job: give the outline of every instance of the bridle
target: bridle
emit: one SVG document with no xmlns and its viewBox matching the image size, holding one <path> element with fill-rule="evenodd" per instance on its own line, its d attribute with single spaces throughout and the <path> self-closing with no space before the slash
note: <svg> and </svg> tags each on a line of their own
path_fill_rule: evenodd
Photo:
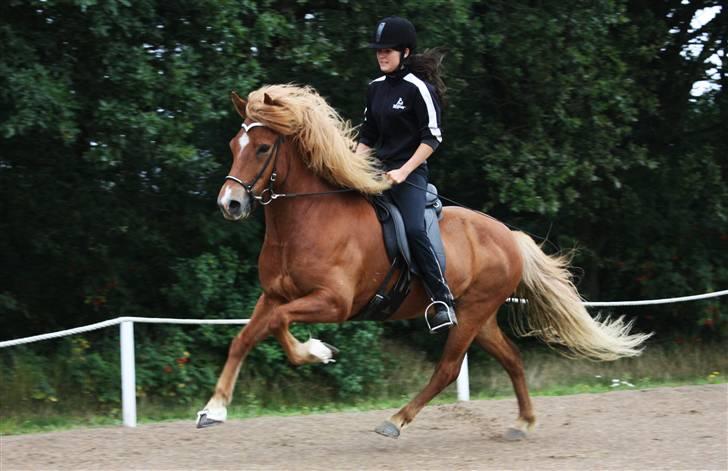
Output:
<svg viewBox="0 0 728 471">
<path fill-rule="evenodd" d="M 344 189 L 321 192 L 301 193 L 276 193 L 273 186 L 277 178 L 277 172 L 276 165 L 279 151 L 284 138 L 280 133 L 263 165 L 256 175 L 250 182 L 246 182 L 232 175 L 227 175 L 224 180 L 231 180 L 241 185 L 249 196 L 255 199 L 263 206 L 267 205 L 279 198 L 288 198 L 300 196 L 312 196 L 355 191 L 352 189 Z M 272 162 L 272 171 L 268 183 L 268 187 L 263 189 L 259 194 L 255 194 L 253 189 Z M 247 134 L 253 127 L 266 127 L 263 123 L 257 122 L 253 122 L 248 124 L 243 123 L 241 126 Z"/>
<path fill-rule="evenodd" d="M 263 165 L 254 178 L 250 182 L 246 182 L 232 175 L 227 175 L 224 180 L 231 180 L 241 185 L 249 196 L 255 199 L 263 205 L 269 204 L 279 196 L 273 191 L 273 185 L 277 177 L 276 164 L 280 146 L 283 140 L 283 136 L 279 135 Z M 253 189 L 272 162 L 273 170 L 270 176 L 268 186 L 259 194 L 255 194 Z M 241 126 L 244 130 L 248 134 L 251 128 L 258 127 L 265 127 L 264 123 L 254 122 L 246 125 L 244 122 Z"/>
</svg>

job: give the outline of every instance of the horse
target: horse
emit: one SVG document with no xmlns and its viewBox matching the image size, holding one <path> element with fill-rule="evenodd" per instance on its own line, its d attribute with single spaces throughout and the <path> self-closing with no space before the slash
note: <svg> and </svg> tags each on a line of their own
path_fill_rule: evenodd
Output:
<svg viewBox="0 0 728 471">
<path fill-rule="evenodd" d="M 246 219 L 258 202 L 264 208 L 265 235 L 258 263 L 261 292 L 249 322 L 230 343 L 228 355 L 211 398 L 197 416 L 198 429 L 224 422 L 240 367 L 252 347 L 272 334 L 277 339 L 292 365 L 331 362 L 338 349 L 315 338 L 302 343 L 289 332 L 290 323 L 341 323 L 351 319 L 373 296 L 390 268 L 379 222 L 367 197 L 381 192 L 389 187 L 373 154 L 354 152 L 356 131 L 312 87 L 291 85 L 268 85 L 250 93 L 246 101 L 233 91 L 231 99 L 244 124 L 230 142 L 233 163 L 216 199 L 224 217 L 234 222 Z M 440 224 L 447 262 L 446 276 L 457 302 L 458 324 L 449 330 L 440 359 L 429 382 L 407 405 L 374 429 L 378 433 L 395 439 L 414 419 L 418 412 L 457 377 L 466 351 L 474 341 L 500 363 L 510 377 L 518 403 L 518 415 L 514 425 L 504 433 L 507 439 L 523 439 L 534 428 L 536 418 L 525 380 L 522 360 L 515 344 L 503 334 L 496 320 L 497 309 L 513 294 L 527 300 L 527 313 L 514 321 L 516 334 L 535 336 L 573 356 L 603 361 L 638 355 L 649 334 L 630 334 L 632 323 L 622 319 L 592 318 L 586 311 L 569 272 L 569 258 L 564 255 L 547 255 L 525 232 L 513 231 L 497 220 L 460 207 L 445 207 Z M 390 320 L 412 319 L 422 314 L 429 301 L 421 282 L 414 279 L 411 291 Z"/>
</svg>

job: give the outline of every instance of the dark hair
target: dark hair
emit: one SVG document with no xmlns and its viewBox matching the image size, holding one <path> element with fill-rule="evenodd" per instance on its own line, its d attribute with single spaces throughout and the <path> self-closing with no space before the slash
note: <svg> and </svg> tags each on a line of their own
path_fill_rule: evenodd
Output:
<svg viewBox="0 0 728 471">
<path fill-rule="evenodd" d="M 431 83 L 435 88 L 439 99 L 444 107 L 446 104 L 446 94 L 447 88 L 441 76 L 441 69 L 445 54 L 440 48 L 434 48 L 432 49 L 426 49 L 422 54 L 414 54 L 406 59 L 406 65 L 412 73 L 421 79 Z"/>
</svg>

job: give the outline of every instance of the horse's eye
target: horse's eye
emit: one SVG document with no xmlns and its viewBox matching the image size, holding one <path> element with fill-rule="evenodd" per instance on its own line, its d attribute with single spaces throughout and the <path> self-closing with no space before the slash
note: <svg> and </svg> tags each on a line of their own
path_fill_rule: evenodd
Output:
<svg viewBox="0 0 728 471">
<path fill-rule="evenodd" d="M 263 154 L 267 152 L 270 148 L 270 146 L 266 144 L 262 144 L 264 145 L 260 145 L 257 150 L 257 154 Z"/>
</svg>

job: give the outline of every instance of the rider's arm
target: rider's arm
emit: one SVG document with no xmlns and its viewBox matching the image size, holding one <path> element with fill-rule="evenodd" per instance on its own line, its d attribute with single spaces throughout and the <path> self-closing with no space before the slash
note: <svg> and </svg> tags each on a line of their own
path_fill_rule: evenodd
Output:
<svg viewBox="0 0 728 471">
<path fill-rule="evenodd" d="M 366 106 L 364 112 L 364 119 L 359 132 L 359 144 L 357 147 L 357 152 L 361 151 L 359 146 L 363 146 L 368 151 L 375 146 L 379 137 L 379 130 L 371 110 L 372 110 L 373 87 L 371 83 L 367 91 Z"/>
<path fill-rule="evenodd" d="M 433 88 L 430 85 L 418 87 L 417 97 L 420 99 L 415 100 L 414 109 L 416 118 L 420 132 L 420 142 L 428 145 L 435 151 L 442 141 L 441 120 L 441 105 Z"/>
<path fill-rule="evenodd" d="M 423 163 L 432 155 L 439 145 L 442 140 L 442 135 L 440 125 L 440 104 L 433 90 L 426 87 L 424 89 L 418 87 L 419 94 L 414 106 L 415 116 L 419 126 L 420 132 L 420 143 L 416 150 L 406 163 L 399 169 L 389 172 L 393 180 L 397 183 L 405 180 L 408 175 Z"/>
<path fill-rule="evenodd" d="M 408 175 L 423 163 L 433 154 L 435 149 L 428 144 L 423 142 L 418 147 L 411 157 L 409 159 L 401 168 Z"/>
</svg>

